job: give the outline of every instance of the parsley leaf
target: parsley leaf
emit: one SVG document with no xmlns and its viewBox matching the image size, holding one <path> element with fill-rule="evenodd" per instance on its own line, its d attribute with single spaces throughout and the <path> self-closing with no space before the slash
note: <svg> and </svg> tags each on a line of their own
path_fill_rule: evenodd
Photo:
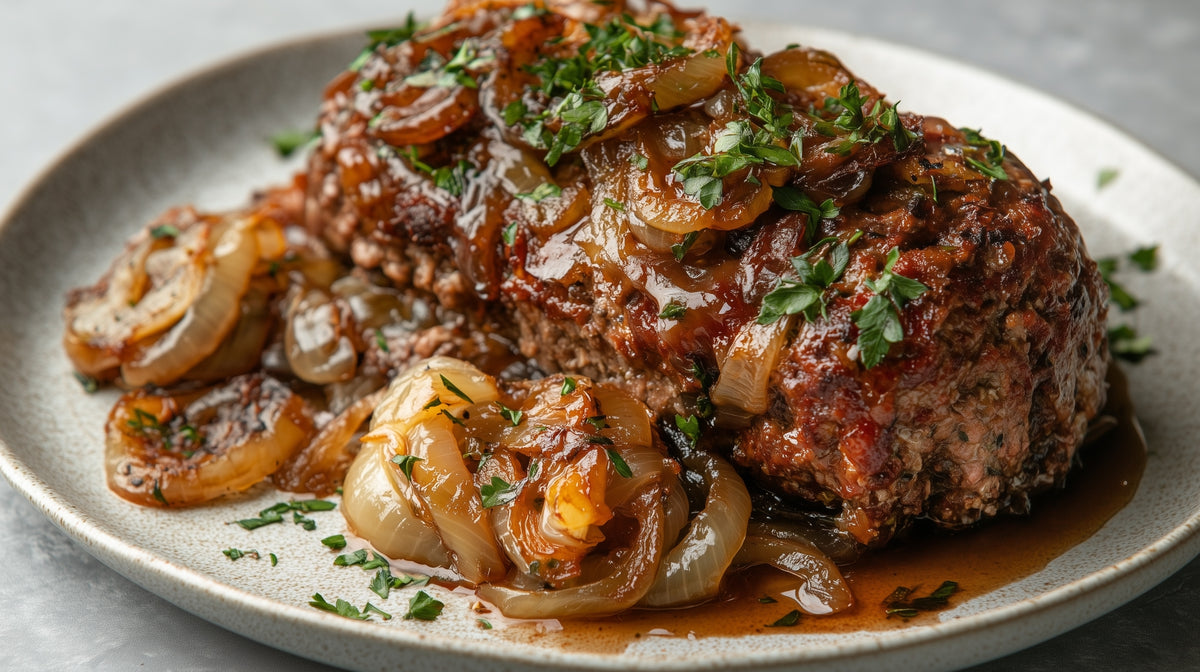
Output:
<svg viewBox="0 0 1200 672">
<path fill-rule="evenodd" d="M 319 130 L 315 128 L 307 130 L 292 130 L 279 132 L 270 138 L 271 143 L 278 155 L 282 158 L 288 158 L 301 149 L 316 141 L 321 135 Z M 171 236 L 178 235 L 177 231 Z"/>
<path fill-rule="evenodd" d="M 334 534 L 336 535 L 331 535 L 322 539 L 321 543 L 331 549 L 335 550 L 344 548 L 347 544 L 346 540 L 343 534 Z"/>
<path fill-rule="evenodd" d="M 885 613 L 889 617 L 898 616 L 906 620 L 914 617 L 923 611 L 935 611 L 943 609 L 949 605 L 949 598 L 958 591 L 958 583 L 951 581 L 945 581 L 927 597 L 911 598 L 913 590 L 902 586 L 893 591 L 884 602 Z"/>
<path fill-rule="evenodd" d="M 686 418 L 676 413 L 675 420 L 676 426 L 688 439 L 691 446 L 695 446 L 700 438 L 701 432 L 699 421 L 697 417 L 693 415 Z"/>
<path fill-rule="evenodd" d="M 408 611 L 403 618 L 410 620 L 415 619 L 429 621 L 433 621 L 440 615 L 444 608 L 444 603 L 434 598 L 424 591 L 418 591 L 416 595 L 410 599 Z"/>
<path fill-rule="evenodd" d="M 534 203 L 539 203 L 548 198 L 556 198 L 561 196 L 562 189 L 557 185 L 549 182 L 539 184 L 532 192 L 519 193 L 515 195 L 517 198 L 530 201 Z"/>
<path fill-rule="evenodd" d="M 1006 148 L 1000 142 L 983 137 L 978 129 L 961 128 L 960 131 L 964 133 L 969 146 L 977 148 L 974 152 L 975 156 L 969 156 L 964 152 L 964 160 L 971 168 L 984 175 L 997 180 L 1007 180 L 1008 177 L 1002 166 L 1006 151 Z"/>
<path fill-rule="evenodd" d="M 802 614 L 799 610 L 794 609 L 772 623 L 767 627 L 791 627 L 796 625 L 800 622 Z"/>
<path fill-rule="evenodd" d="M 811 240 L 820 221 L 837 217 L 841 212 L 830 197 L 819 204 L 811 200 L 808 196 L 791 186 L 783 186 L 772 189 L 775 202 L 785 209 L 800 212 L 807 216 L 805 228 L 805 240 Z"/>
<path fill-rule="evenodd" d="M 1137 363 L 1155 353 L 1150 336 L 1140 336 L 1136 329 L 1129 325 L 1121 325 L 1107 329 L 1110 352 L 1117 358 L 1133 363 Z"/>
<path fill-rule="evenodd" d="M 786 315 L 801 314 L 809 321 L 815 321 L 818 315 L 826 317 L 825 291 L 842 277 L 849 261 L 849 245 L 854 243 L 861 235 L 861 231 L 856 231 L 848 241 L 837 242 L 834 238 L 827 238 L 819 241 L 803 254 L 793 258 L 792 263 L 798 279 L 781 278 L 774 289 L 765 296 L 757 320 L 759 324 L 770 324 Z M 810 261 L 813 255 L 827 245 L 836 242 L 829 252 L 829 259 L 822 258 L 814 263 Z"/>
<path fill-rule="evenodd" d="M 658 317 L 665 320 L 681 320 L 686 314 L 687 310 L 686 306 L 679 302 L 675 299 L 671 299 L 662 309 Z"/>
<path fill-rule="evenodd" d="M 633 474 L 631 469 L 621 455 L 615 449 L 607 448 L 606 453 L 617 474 L 624 478 L 631 478 Z"/>
<path fill-rule="evenodd" d="M 394 455 L 390 461 L 398 465 L 401 472 L 411 481 L 412 470 L 415 463 L 424 460 L 423 458 L 411 455 Z"/>
<path fill-rule="evenodd" d="M 498 476 L 493 476 L 490 483 L 482 485 L 480 489 L 481 500 L 483 508 L 490 508 L 506 504 L 515 500 L 524 484 L 524 480 L 511 484 Z"/>
<path fill-rule="evenodd" d="M 902 309 L 907 301 L 917 298 L 929 288 L 922 283 L 891 271 L 899 256 L 899 250 L 894 246 L 888 253 L 885 267 L 877 279 L 864 282 L 875 293 L 864 307 L 851 313 L 852 320 L 859 330 L 858 340 L 859 358 L 867 369 L 874 367 L 887 355 L 891 344 L 903 341 L 904 333 L 900 318 Z"/>
<path fill-rule="evenodd" d="M 347 68 L 352 71 L 358 71 L 379 46 L 391 47 L 410 39 L 419 27 L 414 18 L 414 14 L 410 11 L 407 16 L 404 24 L 394 28 L 370 30 L 365 33 L 370 42 Z"/>
</svg>

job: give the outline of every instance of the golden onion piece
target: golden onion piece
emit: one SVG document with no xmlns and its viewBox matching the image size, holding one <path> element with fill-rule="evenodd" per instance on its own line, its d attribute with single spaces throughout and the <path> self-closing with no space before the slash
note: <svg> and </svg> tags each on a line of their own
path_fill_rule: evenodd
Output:
<svg viewBox="0 0 1200 672">
<path fill-rule="evenodd" d="M 184 506 L 206 502 L 222 495 L 243 491 L 266 478 L 308 440 L 313 428 L 310 413 L 303 400 L 275 379 L 259 374 L 238 377 L 211 389 L 176 394 L 158 394 L 141 390 L 124 395 L 111 412 L 106 426 L 106 472 L 109 488 L 124 499 L 146 506 Z"/>
<path fill-rule="evenodd" d="M 176 210 L 138 234 L 101 280 L 94 286 L 70 293 L 64 315 L 67 325 L 64 344 L 73 364 L 82 373 L 105 381 L 119 376 L 129 386 L 173 384 L 221 347 L 243 313 L 241 302 L 250 286 L 252 275 L 261 261 L 275 259 L 284 252 L 282 229 L 274 220 L 260 216 L 199 216 L 190 210 Z"/>
</svg>

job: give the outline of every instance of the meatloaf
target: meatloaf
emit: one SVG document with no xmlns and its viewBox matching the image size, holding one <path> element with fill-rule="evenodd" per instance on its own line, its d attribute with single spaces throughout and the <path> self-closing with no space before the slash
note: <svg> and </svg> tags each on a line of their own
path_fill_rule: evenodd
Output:
<svg viewBox="0 0 1200 672">
<path fill-rule="evenodd" d="M 502 334 L 543 372 L 574 372 L 625 387 L 686 436 L 732 457 L 744 475 L 800 506 L 826 511 L 860 543 L 879 546 L 918 517 L 955 529 L 1004 512 L 1027 512 L 1032 494 L 1062 484 L 1088 425 L 1105 403 L 1107 290 L 1072 220 L 1043 183 L 999 142 L 939 119 L 902 111 L 826 52 L 798 45 L 763 57 L 743 47 L 736 27 L 721 19 L 655 2 L 642 6 L 561 1 L 541 4 L 455 1 L 428 26 L 384 33 L 327 89 L 319 119 L 321 139 L 307 167 L 306 225 L 360 267 L 381 270 L 397 287 L 426 295 L 488 333 Z"/>
</svg>

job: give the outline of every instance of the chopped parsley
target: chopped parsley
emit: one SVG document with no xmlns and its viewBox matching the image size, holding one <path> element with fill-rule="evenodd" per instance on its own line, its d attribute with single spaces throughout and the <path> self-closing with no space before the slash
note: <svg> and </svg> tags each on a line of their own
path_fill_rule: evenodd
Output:
<svg viewBox="0 0 1200 672">
<path fill-rule="evenodd" d="M 270 141 L 278 155 L 282 158 L 288 158 L 298 151 L 315 142 L 321 135 L 319 130 L 315 128 L 307 130 L 291 130 L 279 132 L 271 137 Z M 171 236 L 178 235 L 177 231 Z"/>
<path fill-rule="evenodd" d="M 150 234 L 153 239 L 177 238 L 180 234 L 180 230 L 176 226 L 168 224 L 156 225 L 150 229 Z"/>
<path fill-rule="evenodd" d="M 517 198 L 530 201 L 534 203 L 539 203 L 548 198 L 556 198 L 561 196 L 562 189 L 555 184 L 548 182 L 544 182 L 535 187 L 533 191 L 515 194 Z"/>
<path fill-rule="evenodd" d="M 819 221 L 836 218 L 841 212 L 830 197 L 819 204 L 811 200 L 808 196 L 791 186 L 781 186 L 772 190 L 775 202 L 785 209 L 800 212 L 807 216 L 805 231 L 805 240 L 811 240 L 815 234 Z"/>
<path fill-rule="evenodd" d="M 622 212 L 625 211 L 625 206 L 621 203 L 610 198 L 605 197 L 602 202 L 608 207 L 614 210 Z"/>
<path fill-rule="evenodd" d="M 406 478 L 411 481 L 412 475 L 412 469 L 416 462 L 422 461 L 425 459 L 420 457 L 411 455 L 394 455 L 390 461 L 397 465 Z"/>
<path fill-rule="evenodd" d="M 686 315 L 686 306 L 674 299 L 672 299 L 663 307 L 658 317 L 665 320 L 680 320 Z"/>
<path fill-rule="evenodd" d="M 672 170 L 682 181 L 683 192 L 697 199 L 705 209 L 711 209 L 722 203 L 724 196 L 724 178 L 751 167 L 768 163 L 778 166 L 800 166 L 802 144 L 801 134 L 791 130 L 794 118 L 791 108 L 776 101 L 769 91 L 785 93 L 786 89 L 780 81 L 761 73 L 762 59 L 758 59 L 741 74 L 737 72 L 740 51 L 735 42 L 726 54 L 726 67 L 728 75 L 738 90 L 749 118 L 729 122 L 714 140 L 713 153 L 709 155 L 698 153 L 677 163 Z"/>
<path fill-rule="evenodd" d="M 897 616 L 906 620 L 917 616 L 920 612 L 941 610 L 949 606 L 949 598 L 958 591 L 958 583 L 951 581 L 945 581 L 934 591 L 928 597 L 912 598 L 913 589 L 901 586 L 894 590 L 884 602 L 884 607 L 887 617 Z"/>
<path fill-rule="evenodd" d="M 324 500 L 315 499 L 286 502 L 281 502 L 260 511 L 258 517 L 232 521 L 247 530 L 253 530 L 270 524 L 281 523 L 283 519 L 283 514 L 290 511 L 294 512 L 293 522 L 302 525 L 307 529 L 315 529 L 315 523 L 310 527 L 296 517 L 298 512 L 308 513 L 312 512 L 334 510 L 336 503 Z M 301 516 L 299 517 L 304 520 L 311 520 Z"/>
<path fill-rule="evenodd" d="M 514 427 L 520 425 L 523 415 L 523 411 L 511 409 L 500 403 L 496 402 L 500 415 L 511 423 Z"/>
<path fill-rule="evenodd" d="M 792 627 L 797 625 L 801 621 L 802 613 L 798 610 L 794 609 L 772 623 L 767 627 Z"/>
<path fill-rule="evenodd" d="M 346 540 L 343 534 L 334 534 L 336 535 L 331 535 L 322 539 L 321 543 L 331 549 L 337 550 L 344 548 L 347 544 Z"/>
<path fill-rule="evenodd" d="M 565 396 L 573 393 L 576 389 L 576 379 L 569 377 L 565 377 L 561 389 L 561 396 Z"/>
<path fill-rule="evenodd" d="M 514 244 L 517 230 L 517 222 L 512 222 L 503 229 L 501 235 L 503 242 L 510 247 Z"/>
<path fill-rule="evenodd" d="M 382 329 L 376 328 L 374 332 L 376 346 L 382 351 L 386 353 L 391 351 L 390 350 L 388 343 Z"/>
<path fill-rule="evenodd" d="M 444 608 L 445 604 L 434 598 L 424 591 L 418 591 L 416 595 L 410 599 L 408 611 L 403 618 L 410 620 L 414 619 L 428 621 L 433 621 L 440 615 Z"/>
<path fill-rule="evenodd" d="M 97 391 L 100 385 L 98 379 L 76 371 L 74 375 L 76 379 L 86 393 L 91 394 Z"/>
<path fill-rule="evenodd" d="M 409 12 L 403 25 L 393 28 L 372 30 L 365 32 L 369 42 L 355 59 L 347 68 L 352 71 L 358 71 L 379 46 L 391 47 L 410 39 L 419 27 L 415 20 L 413 12 Z"/>
<path fill-rule="evenodd" d="M 672 253 L 676 261 L 682 261 L 697 239 L 699 235 L 699 231 L 693 231 L 684 235 L 682 241 L 671 246 Z"/>
<path fill-rule="evenodd" d="M 997 180 L 1007 180 L 1008 177 L 1002 166 L 1006 151 L 1006 148 L 1000 142 L 986 138 L 978 130 L 961 127 L 960 131 L 964 133 L 969 146 L 976 148 L 975 156 L 969 156 L 964 153 L 964 160 L 971 168 L 984 175 Z"/>
<path fill-rule="evenodd" d="M 335 603 L 330 603 L 319 593 L 314 593 L 308 604 L 313 607 L 321 610 L 336 614 L 340 616 L 357 620 L 368 620 L 372 613 L 380 615 L 383 620 L 391 619 L 392 615 L 367 602 L 361 610 L 345 600 L 340 598 L 336 599 Z"/>
<path fill-rule="evenodd" d="M 862 111 L 868 100 L 861 92 L 856 83 L 852 81 L 840 88 L 838 97 L 826 99 L 824 109 L 825 113 L 838 112 L 837 116 L 830 121 L 821 120 L 815 125 L 816 132 L 833 138 L 843 132 L 848 134 L 843 140 L 827 148 L 825 152 L 844 156 L 850 154 L 857 145 L 877 143 L 886 138 L 890 138 L 896 151 L 902 151 L 910 146 L 917 136 L 900 122 L 896 104 L 888 106 L 878 99 L 867 114 Z"/>
<path fill-rule="evenodd" d="M 243 557 L 249 557 L 253 559 L 259 559 L 260 556 L 256 550 L 243 551 L 243 550 L 235 548 L 229 548 L 222 551 L 223 554 L 232 561 L 236 561 Z"/>
<path fill-rule="evenodd" d="M 524 480 L 511 484 L 498 476 L 493 476 L 491 482 L 481 486 L 480 491 L 481 500 L 483 508 L 490 508 L 506 504 L 515 500 L 524 484 Z"/>
<path fill-rule="evenodd" d="M 382 598 L 386 600 L 389 596 L 392 589 L 399 589 L 417 582 L 414 577 L 404 574 L 397 576 L 392 575 L 389 567 L 380 567 L 372 579 L 369 588 Z"/>
<path fill-rule="evenodd" d="M 596 82 L 596 74 L 632 69 L 690 54 L 687 48 L 671 45 L 679 36 L 669 15 L 664 13 L 651 25 L 640 25 L 626 13 L 601 24 L 582 24 L 589 38 L 572 57 L 544 57 L 524 68 L 538 79 L 533 91 L 546 98 L 545 110 L 533 113 L 520 101 L 508 104 L 503 112 L 508 125 L 521 127 L 524 140 L 534 147 L 547 150 L 545 162 L 553 167 L 564 154 L 576 149 L 586 137 L 602 132 L 608 125 L 608 111 L 604 103 L 604 95 Z"/>
<path fill-rule="evenodd" d="M 1098 172 L 1096 186 L 1097 190 L 1102 190 L 1111 184 L 1119 175 L 1119 170 L 1115 168 L 1109 167 L 1102 169 Z"/>
<path fill-rule="evenodd" d="M 1150 355 L 1155 354 L 1151 337 L 1139 335 L 1135 328 L 1129 325 L 1120 325 L 1115 327 L 1110 327 L 1107 332 L 1110 352 L 1117 358 L 1133 363 L 1138 363 Z"/>
<path fill-rule="evenodd" d="M 610 448 L 605 450 L 608 457 L 618 475 L 624 478 L 631 478 L 633 475 L 632 471 L 624 459 L 615 449 Z"/>
<path fill-rule="evenodd" d="M 792 263 L 797 279 L 781 278 L 774 289 L 765 296 L 757 320 L 759 324 L 771 324 L 785 315 L 802 314 L 808 321 L 815 321 L 818 315 L 826 317 L 826 290 L 842 277 L 849 261 L 849 245 L 854 243 L 862 234 L 859 230 L 847 241 L 837 241 L 833 238 L 827 238 L 820 241 L 803 254 L 793 258 Z M 823 258 L 814 263 L 810 260 L 815 253 L 832 243 L 827 259 Z"/>
<path fill-rule="evenodd" d="M 463 86 L 472 89 L 478 89 L 478 83 L 473 74 L 496 60 L 491 54 L 479 55 L 475 40 L 468 38 L 462 42 L 454 56 L 448 61 L 440 54 L 432 49 L 428 51 L 424 61 L 415 73 L 406 77 L 405 82 L 410 85 L 423 88 Z"/>
<path fill-rule="evenodd" d="M 903 341 L 904 333 L 900 318 L 902 309 L 907 301 L 917 298 L 929 289 L 922 282 L 895 273 L 892 269 L 899 257 L 899 250 L 894 246 L 888 253 L 885 267 L 876 280 L 865 280 L 865 285 L 875 293 L 865 306 L 851 314 L 852 319 L 859 330 L 857 342 L 860 360 L 867 369 L 874 367 L 886 356 L 892 343 Z"/>
<path fill-rule="evenodd" d="M 676 413 L 675 418 L 676 427 L 687 437 L 691 446 L 695 446 L 699 440 L 701 433 L 699 419 L 693 415 L 686 418 Z"/>
</svg>

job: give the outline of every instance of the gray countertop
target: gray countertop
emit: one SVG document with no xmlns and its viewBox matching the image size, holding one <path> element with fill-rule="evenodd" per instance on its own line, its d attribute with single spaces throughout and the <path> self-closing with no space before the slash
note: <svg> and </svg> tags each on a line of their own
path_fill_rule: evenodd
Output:
<svg viewBox="0 0 1200 672">
<path fill-rule="evenodd" d="M 1195 176 L 1200 174 L 1200 5 L 1196 0 L 1058 0 L 1012 0 L 989 3 L 936 0 L 885 3 L 863 0 L 816 3 L 782 0 L 758 0 L 752 3 L 709 2 L 714 12 L 742 18 L 807 23 L 886 39 L 975 64 L 1038 88 L 1113 122 Z M 90 129 L 149 92 L 200 67 L 279 40 L 359 26 L 389 24 L 415 6 L 432 12 L 439 3 L 367 0 L 177 0 L 165 4 L 133 0 L 4 0 L 0 10 L 0 200 L 6 208 L 27 184 Z M 0 480 L 0 605 L 0 669 L 313 670 L 330 668 L 271 649 L 199 619 L 131 583 L 89 556 L 17 493 Z M 1158 587 L 1116 611 L 1041 645 L 974 668 L 977 672 L 1017 669 L 1162 670 L 1200 669 L 1200 561 L 1194 561 Z"/>
</svg>

